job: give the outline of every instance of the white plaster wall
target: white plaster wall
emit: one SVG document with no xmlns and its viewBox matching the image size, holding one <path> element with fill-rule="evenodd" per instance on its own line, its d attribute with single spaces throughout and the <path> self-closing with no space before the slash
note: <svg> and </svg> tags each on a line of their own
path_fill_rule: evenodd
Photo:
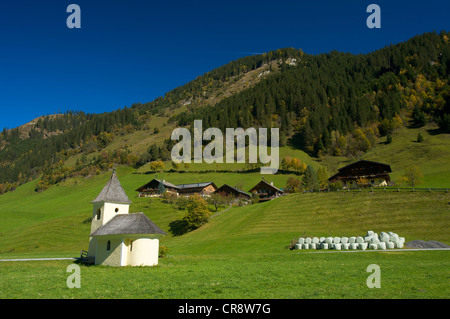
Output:
<svg viewBox="0 0 450 319">
<path fill-rule="evenodd" d="M 141 238 L 137 239 L 134 239 L 132 243 L 132 251 L 130 251 L 131 245 L 129 242 L 128 246 L 128 257 L 127 264 L 131 266 L 153 266 L 158 264 L 159 246 L 159 239 L 155 238 Z"/>
<path fill-rule="evenodd" d="M 119 266 L 121 266 L 121 259 L 122 255 L 121 251 L 122 245 L 122 239 L 113 239 L 103 238 L 101 239 L 97 239 L 96 251 L 95 262 L 96 265 Z M 111 242 L 110 250 L 109 251 L 106 249 L 108 240 Z"/>
</svg>

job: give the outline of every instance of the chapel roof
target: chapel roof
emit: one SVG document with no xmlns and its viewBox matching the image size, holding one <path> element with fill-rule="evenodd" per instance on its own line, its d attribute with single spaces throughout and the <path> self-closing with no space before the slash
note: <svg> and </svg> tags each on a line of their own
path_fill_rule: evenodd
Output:
<svg viewBox="0 0 450 319">
<path fill-rule="evenodd" d="M 109 180 L 102 190 L 99 194 L 91 203 L 100 202 L 106 202 L 119 203 L 130 204 L 132 203 L 129 199 L 119 181 L 114 169 L 112 174 Z"/>
</svg>

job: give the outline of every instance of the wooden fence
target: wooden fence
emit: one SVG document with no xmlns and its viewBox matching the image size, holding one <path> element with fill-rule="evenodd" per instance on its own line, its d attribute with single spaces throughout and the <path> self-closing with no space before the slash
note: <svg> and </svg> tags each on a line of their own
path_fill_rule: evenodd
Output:
<svg viewBox="0 0 450 319">
<path fill-rule="evenodd" d="M 449 188 L 428 188 L 406 187 L 368 187 L 366 188 L 357 188 L 337 189 L 333 189 L 311 190 L 305 190 L 304 193 L 313 192 L 360 192 L 364 191 L 375 192 L 449 192 Z"/>
</svg>

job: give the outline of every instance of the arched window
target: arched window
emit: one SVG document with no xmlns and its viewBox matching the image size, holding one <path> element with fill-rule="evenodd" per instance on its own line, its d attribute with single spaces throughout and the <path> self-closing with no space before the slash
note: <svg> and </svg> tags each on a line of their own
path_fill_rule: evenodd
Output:
<svg viewBox="0 0 450 319">
<path fill-rule="evenodd" d="M 97 211 L 96 218 L 98 220 L 100 220 L 101 216 L 101 210 L 100 207 Z"/>
<path fill-rule="evenodd" d="M 106 250 L 109 251 L 110 251 L 111 247 L 111 242 L 108 240 L 106 247 Z"/>
</svg>

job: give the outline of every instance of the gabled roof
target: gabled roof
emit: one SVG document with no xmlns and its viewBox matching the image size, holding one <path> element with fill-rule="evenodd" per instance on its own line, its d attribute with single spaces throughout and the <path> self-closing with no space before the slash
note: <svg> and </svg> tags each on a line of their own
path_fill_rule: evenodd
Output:
<svg viewBox="0 0 450 319">
<path fill-rule="evenodd" d="M 158 186 L 160 182 L 161 184 L 161 180 L 154 179 L 142 186 L 135 190 L 137 191 L 141 191 L 147 188 L 148 188 L 148 186 L 155 182 L 159 183 L 158 184 Z M 179 189 L 179 187 L 171 183 L 167 182 L 164 179 L 163 181 L 163 185 L 166 187 L 177 189 Z"/>
<path fill-rule="evenodd" d="M 121 185 L 114 170 L 109 180 L 97 197 L 90 203 L 100 202 L 104 201 L 102 202 L 123 203 L 128 204 L 133 203 L 129 199 Z"/>
<path fill-rule="evenodd" d="M 345 170 L 345 169 L 358 164 L 369 164 L 380 166 L 384 168 L 388 173 L 392 172 L 390 165 L 378 162 L 366 160 L 359 160 L 359 161 L 352 163 L 338 169 L 338 171 L 340 171 Z"/>
<path fill-rule="evenodd" d="M 219 193 L 224 188 L 229 188 L 233 190 L 246 196 L 250 197 L 252 196 L 248 193 L 244 191 L 239 189 L 226 184 L 223 185 L 213 193 Z"/>
<path fill-rule="evenodd" d="M 373 168 L 375 167 L 379 169 L 374 172 L 377 174 L 383 174 L 385 175 L 392 172 L 390 165 L 382 163 L 372 161 L 364 160 L 359 160 L 359 161 L 351 163 L 338 169 L 338 173 L 335 174 L 327 180 L 331 181 L 341 176 L 352 174 L 352 176 L 372 175 L 370 172 L 374 173 Z M 355 165 L 356 171 L 353 169 L 351 168 Z M 363 168 L 358 168 L 361 164 Z"/>
<path fill-rule="evenodd" d="M 201 183 L 195 183 L 187 184 L 183 184 L 175 185 L 180 189 L 198 188 L 204 188 L 210 185 L 213 185 L 217 190 L 217 186 L 213 183 L 215 182 L 203 182 Z"/>
<path fill-rule="evenodd" d="M 256 188 L 260 186 L 267 187 L 271 188 L 278 192 L 283 193 L 285 193 L 282 190 L 276 187 L 272 184 L 265 181 L 266 180 L 262 180 L 252 188 L 249 192 L 251 192 Z"/>
<path fill-rule="evenodd" d="M 111 235 L 143 234 L 157 234 L 166 235 L 166 233 L 157 226 L 145 215 L 141 212 L 142 213 L 123 214 L 119 214 L 114 217 L 104 225 L 99 228 L 90 235 L 92 237 L 96 236 Z"/>
</svg>

